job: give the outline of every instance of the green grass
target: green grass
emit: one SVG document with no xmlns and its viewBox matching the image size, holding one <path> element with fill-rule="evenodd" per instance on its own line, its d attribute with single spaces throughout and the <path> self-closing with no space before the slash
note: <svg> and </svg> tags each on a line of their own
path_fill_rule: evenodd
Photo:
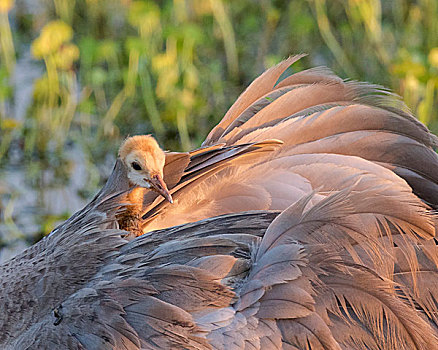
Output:
<svg viewBox="0 0 438 350">
<path fill-rule="evenodd" d="M 72 175 L 68 154 L 73 143 L 83 151 L 88 180 L 79 194 L 88 198 L 101 184 L 102 165 L 108 154 L 114 154 L 121 140 L 128 134 L 153 133 L 166 149 L 186 150 L 199 145 L 208 132 L 252 79 L 265 69 L 291 54 L 305 52 L 310 54 L 296 65 L 298 69 L 325 64 L 342 77 L 382 84 L 400 94 L 417 117 L 434 131 L 438 131 L 437 97 L 438 85 L 438 0 L 407 1 L 351 0 L 335 1 L 319 0 L 297 1 L 165 0 L 160 2 L 120 0 L 43 0 L 37 14 L 29 13 L 23 3 L 4 0 L 0 4 L 0 170 L 12 163 L 22 165 L 30 184 L 40 191 L 43 170 L 59 171 L 57 186 L 68 186 Z M 15 98 L 20 88 L 13 84 L 14 71 L 19 63 L 29 52 L 43 74 L 33 82 L 33 91 L 24 119 L 17 120 L 14 110 Z M 0 209 L 8 208 L 7 224 L 13 228 L 14 216 L 10 209 L 9 197 L 0 197 Z M 45 217 L 50 217 L 50 224 L 40 223 L 41 230 L 47 233 L 54 220 L 49 210 L 43 208 Z M 53 169 L 56 162 L 60 169 Z M 19 209 L 14 215 L 22 215 Z"/>
</svg>

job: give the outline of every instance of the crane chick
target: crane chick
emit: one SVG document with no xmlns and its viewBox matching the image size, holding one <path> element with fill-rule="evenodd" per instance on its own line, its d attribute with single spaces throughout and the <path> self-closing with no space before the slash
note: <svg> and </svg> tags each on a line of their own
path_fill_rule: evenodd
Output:
<svg viewBox="0 0 438 350">
<path fill-rule="evenodd" d="M 143 233 L 139 225 L 143 203 L 144 189 L 149 189 L 158 193 L 171 203 L 173 203 L 171 195 L 163 179 L 163 172 L 165 161 L 165 153 L 159 146 L 156 140 L 150 135 L 137 135 L 126 139 L 122 144 L 119 150 L 119 157 L 127 168 L 127 174 L 130 184 L 137 187 L 132 190 L 128 196 L 129 201 L 132 205 L 128 207 L 118 220 L 120 228 L 131 232 L 138 236 Z"/>
</svg>

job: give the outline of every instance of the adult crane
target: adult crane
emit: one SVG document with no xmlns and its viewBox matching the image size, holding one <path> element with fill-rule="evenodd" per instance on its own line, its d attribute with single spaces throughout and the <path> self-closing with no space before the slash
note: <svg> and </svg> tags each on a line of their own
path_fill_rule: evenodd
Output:
<svg viewBox="0 0 438 350">
<path fill-rule="evenodd" d="M 438 139 L 415 119 L 397 98 L 378 86 L 343 80 L 323 68 L 310 69 L 286 76 L 283 72 L 301 56 L 293 56 L 265 72 L 248 87 L 208 136 L 200 149 L 185 153 L 162 152 L 150 137 L 125 140 L 109 181 L 90 203 L 42 240 L 0 267 L 0 348 L 5 349 L 404 349 L 438 349 L 438 259 L 435 209 L 438 204 L 438 157 L 434 150 Z"/>
</svg>

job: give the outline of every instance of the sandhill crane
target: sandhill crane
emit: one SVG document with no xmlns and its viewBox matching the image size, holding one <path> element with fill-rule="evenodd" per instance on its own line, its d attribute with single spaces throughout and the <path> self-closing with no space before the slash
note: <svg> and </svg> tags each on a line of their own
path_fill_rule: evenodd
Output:
<svg viewBox="0 0 438 350">
<path fill-rule="evenodd" d="M 119 228 L 127 231 L 136 236 L 143 234 L 140 223 L 141 223 L 140 217 L 143 209 L 143 197 L 148 190 L 154 191 L 161 195 L 172 204 L 173 202 L 172 198 L 163 179 L 163 173 L 166 155 L 157 142 L 151 135 L 139 135 L 125 139 L 119 150 L 119 157 L 125 165 L 127 170 L 127 176 L 131 185 L 137 186 L 131 190 L 128 196 L 128 202 L 132 204 L 127 207 L 124 213 L 118 217 Z"/>
<path fill-rule="evenodd" d="M 342 80 L 325 69 L 310 69 L 279 79 L 283 73 L 300 56 L 294 56 L 267 71 L 251 84 L 211 132 L 200 149 L 185 153 L 165 153 L 163 175 L 157 190 L 137 189 L 145 177 L 133 176 L 137 170 L 134 161 L 143 169 L 149 165 L 122 152 L 106 185 L 88 205 L 38 243 L 0 267 L 0 347 L 7 349 L 430 349 L 438 349 L 438 252 L 435 242 L 436 217 L 433 210 L 438 206 L 438 156 L 433 150 L 438 140 L 402 106 L 398 100 L 377 86 Z M 136 238 L 119 228 L 123 215 L 133 218 Z"/>
</svg>

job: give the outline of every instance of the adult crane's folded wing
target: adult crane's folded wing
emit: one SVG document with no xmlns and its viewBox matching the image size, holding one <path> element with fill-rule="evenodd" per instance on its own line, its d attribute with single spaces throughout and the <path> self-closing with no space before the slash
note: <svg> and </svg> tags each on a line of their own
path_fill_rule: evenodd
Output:
<svg viewBox="0 0 438 350">
<path fill-rule="evenodd" d="M 323 197 L 329 191 L 337 191 L 345 187 L 352 175 L 361 175 L 366 182 L 384 178 L 405 191 L 412 191 L 428 205 L 435 208 L 438 204 L 438 157 L 434 150 L 438 139 L 412 116 L 402 102 L 381 87 L 369 84 L 342 80 L 326 69 L 311 69 L 286 76 L 285 69 L 302 56 L 294 56 L 267 71 L 254 81 L 230 109 L 222 120 L 212 131 L 204 143 L 205 148 L 194 152 L 177 185 L 177 205 L 173 206 L 159 200 L 145 207 L 145 232 L 223 214 L 247 210 L 282 210 L 299 199 L 302 195 L 317 191 L 315 199 Z M 246 145 L 263 142 L 269 140 L 279 140 L 277 147 L 266 148 L 264 152 L 253 153 L 250 165 L 243 157 L 239 159 L 239 150 Z"/>
</svg>

